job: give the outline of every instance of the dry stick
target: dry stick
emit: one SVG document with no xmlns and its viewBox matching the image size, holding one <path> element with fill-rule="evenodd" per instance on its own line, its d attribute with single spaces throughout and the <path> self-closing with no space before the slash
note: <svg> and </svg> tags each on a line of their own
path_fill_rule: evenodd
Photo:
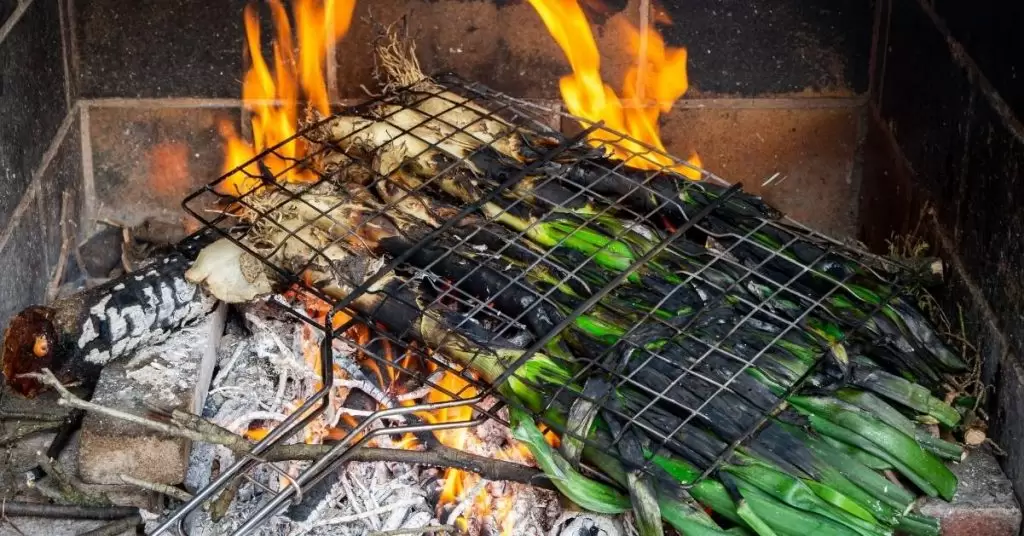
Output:
<svg viewBox="0 0 1024 536">
<path fill-rule="evenodd" d="M 20 536 L 26 536 L 24 532 L 10 519 L 6 517 L 2 517 L 4 518 L 0 518 L 0 522 L 4 523 L 8 525 Z"/>
<path fill-rule="evenodd" d="M 120 474 L 119 477 L 123 482 L 145 489 L 166 495 L 183 502 L 188 502 L 194 497 L 187 492 L 176 487 L 165 484 L 157 483 L 135 478 L 125 474 Z"/>
<path fill-rule="evenodd" d="M 449 532 L 453 533 L 457 531 L 457 528 L 451 525 L 434 525 L 430 526 L 405 528 L 396 529 L 387 531 L 375 531 L 369 532 L 367 536 L 418 536 L 422 534 L 430 534 L 442 532 Z"/>
<path fill-rule="evenodd" d="M 130 530 L 135 528 L 142 524 L 141 516 L 136 514 L 120 520 L 114 521 L 91 531 L 82 533 L 78 536 L 119 536 Z"/>
<path fill-rule="evenodd" d="M 54 273 L 48 285 L 45 296 L 48 304 L 55 300 L 61 284 L 64 275 L 64 271 L 68 258 L 71 238 L 68 231 L 69 208 L 71 196 L 70 191 L 63 191 L 60 216 L 61 244 L 58 259 Z"/>
<path fill-rule="evenodd" d="M 538 469 L 520 464 L 479 456 L 439 444 L 433 444 L 428 450 L 420 451 L 363 447 L 355 450 L 350 456 L 349 461 L 374 462 L 383 461 L 456 468 L 476 473 L 488 480 L 500 480 L 520 482 L 553 490 L 551 483 Z M 171 423 L 157 421 L 83 400 L 66 389 L 47 368 L 41 373 L 31 373 L 26 375 L 54 388 L 61 395 L 58 404 L 88 411 L 131 422 L 172 436 L 224 446 L 235 452 L 246 453 L 251 451 L 254 443 L 196 415 L 177 410 L 171 413 Z M 325 445 L 294 444 L 276 446 L 261 455 L 262 459 L 269 462 L 296 460 L 316 460 L 330 452 L 335 446 L 329 444 Z"/>
<path fill-rule="evenodd" d="M 11 412 L 4 412 L 0 413 L 0 420 L 7 421 L 38 421 L 61 422 L 67 417 L 66 413 L 62 414 L 58 414 L 51 412 L 33 412 L 13 411 Z"/>
<path fill-rule="evenodd" d="M 52 431 L 62 427 L 63 421 L 33 421 L 35 422 L 20 423 L 11 430 L 0 436 L 0 446 L 4 446 L 13 443 L 30 436 L 39 433 Z"/>
<path fill-rule="evenodd" d="M 477 496 L 483 489 L 487 482 L 487 479 L 480 479 L 473 487 L 464 494 L 463 498 L 450 513 L 447 520 L 448 524 L 453 524 L 466 510 L 475 500 Z"/>
<path fill-rule="evenodd" d="M 37 462 L 44 473 L 56 482 L 62 499 L 66 502 L 82 506 L 90 506 L 105 507 L 113 504 L 105 494 L 84 491 L 85 484 L 75 477 L 63 471 L 45 453 L 39 452 L 37 456 Z"/>
<path fill-rule="evenodd" d="M 235 497 L 240 489 L 243 482 L 243 478 L 234 478 L 228 484 L 214 500 L 210 503 L 210 512 L 211 520 L 215 523 L 219 523 L 222 518 L 226 516 Z"/>
<path fill-rule="evenodd" d="M 31 503 L 2 501 L 0 505 L 0 517 L 12 516 L 19 517 L 34 517 L 74 519 L 114 520 L 138 514 L 138 509 L 134 507 L 113 506 L 109 507 L 93 507 L 60 505 L 40 503 Z"/>
</svg>

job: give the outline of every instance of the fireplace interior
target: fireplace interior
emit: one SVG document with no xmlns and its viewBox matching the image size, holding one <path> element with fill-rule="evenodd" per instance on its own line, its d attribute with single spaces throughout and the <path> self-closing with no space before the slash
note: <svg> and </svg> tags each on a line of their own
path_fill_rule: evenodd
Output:
<svg viewBox="0 0 1024 536">
<path fill-rule="evenodd" d="M 1024 306 L 1024 213 L 1014 205 L 1024 186 L 1024 83 L 1018 75 L 1024 44 L 1018 30 L 1024 8 L 995 1 L 973 5 L 951 0 L 785 0 L 781 1 L 579 0 L 594 30 L 604 79 L 616 87 L 633 61 L 622 22 L 659 31 L 669 47 L 686 47 L 689 89 L 659 121 L 666 152 L 684 158 L 698 153 L 703 168 L 754 193 L 815 230 L 881 254 L 916 252 L 943 259 L 944 273 L 932 302 L 977 358 L 977 423 L 969 457 L 955 469 L 962 486 L 954 502 L 926 501 L 918 509 L 941 518 L 943 535 L 1014 535 L 1022 529 L 1018 500 L 1024 499 L 1024 364 L 1021 353 Z M 252 136 L 240 86 L 253 54 L 245 52 L 244 1 L 156 0 L 128 5 L 114 0 L 0 0 L 0 226 L 0 321 L 79 287 L 116 276 L 200 227 L 182 208 L 183 199 L 222 175 L 227 124 Z M 325 66 L 328 96 L 336 106 L 354 104 L 380 92 L 373 49 L 382 25 L 395 24 L 427 73 L 450 72 L 551 112 L 538 119 L 572 136 L 580 127 L 566 117 L 558 80 L 572 70 L 528 0 L 362 0 Z M 129 362 L 133 384 L 101 383 L 92 400 L 142 413 L 159 404 L 190 412 L 228 391 L 265 390 L 269 399 L 301 400 L 317 390 L 315 378 L 298 387 L 278 385 L 279 369 L 257 370 L 284 343 L 309 344 L 309 326 L 283 321 L 272 311 L 218 309 L 218 313 L 158 348 L 159 358 L 140 354 Z M 167 490 L 143 493 L 118 478 L 125 472 L 193 494 L 212 477 L 185 474 L 197 456 L 228 462 L 217 451 L 195 452 L 185 441 L 89 416 L 62 459 L 74 461 L 77 476 L 124 505 L 158 512 Z M 8 454 L 0 481 L 4 502 L 23 498 L 25 472 L 33 469 L 68 412 L 55 406 L 53 393 L 28 401 L 6 390 L 0 400 L 0 435 Z M 520 530 L 493 522 L 449 527 L 478 534 L 626 534 L 603 518 L 576 520 L 551 491 L 509 482 L 515 493 L 489 486 L 488 511 L 545 508 Z M 13 512 L 0 508 L 0 534 L 77 534 L 100 528 L 107 534 L 133 534 L 154 521 L 117 510 L 106 518 L 75 520 L 75 512 Z M 353 463 L 336 486 L 394 487 L 393 495 L 362 494 L 385 505 L 405 501 L 410 519 L 420 498 L 408 490 L 418 487 L 444 494 L 445 474 L 401 472 L 397 462 L 388 466 Z M 395 534 L 412 519 L 388 520 L 390 511 L 369 503 L 334 515 L 340 534 Z M 491 449 L 477 454 L 519 463 L 508 429 L 490 421 L 468 432 Z M 235 431 L 260 440 L 275 416 L 254 413 Z M 58 418 L 32 435 L 17 414 L 55 411 Z M 270 4 L 258 2 L 264 57 L 272 57 Z M 265 466 L 257 477 L 288 487 L 288 478 Z M 359 513 L 376 509 L 375 526 Z"/>
</svg>

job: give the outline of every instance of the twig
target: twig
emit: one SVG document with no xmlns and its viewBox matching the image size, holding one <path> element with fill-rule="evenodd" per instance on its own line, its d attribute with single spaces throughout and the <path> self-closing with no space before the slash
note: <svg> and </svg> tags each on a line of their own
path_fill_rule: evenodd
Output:
<svg viewBox="0 0 1024 536">
<path fill-rule="evenodd" d="M 80 536 L 118 536 L 142 524 L 141 516 L 137 514 L 120 520 L 114 521 L 91 531 L 85 532 L 78 535 Z"/>
<path fill-rule="evenodd" d="M 73 435 L 80 427 L 86 413 L 80 409 L 72 409 L 64 418 L 59 427 L 57 433 L 51 442 L 46 452 L 46 456 L 51 459 L 57 459 L 70 442 Z"/>
<path fill-rule="evenodd" d="M 242 353 L 245 348 L 243 345 L 239 344 L 235 348 L 229 361 L 225 367 L 220 371 L 212 383 L 213 387 L 221 390 L 220 386 L 228 376 L 235 366 Z M 210 391 L 210 395 L 217 390 L 215 389 Z"/>
<path fill-rule="evenodd" d="M 208 439 L 201 434 L 184 428 L 176 427 L 170 424 L 155 421 L 133 414 L 99 405 L 82 399 L 70 392 L 53 374 L 49 369 L 45 369 L 40 373 L 30 373 L 21 376 L 35 379 L 55 389 L 60 396 L 58 403 L 60 405 L 97 413 L 129 422 L 171 435 L 179 436 L 198 441 L 203 441 Z"/>
<path fill-rule="evenodd" d="M 402 528 L 386 531 L 371 531 L 366 536 L 415 536 L 423 534 L 430 534 L 443 532 L 447 533 L 457 531 L 456 527 L 449 525 L 433 525 L 431 526 Z"/>
<path fill-rule="evenodd" d="M 534 468 L 516 463 L 479 456 L 439 444 L 433 444 L 428 450 L 418 451 L 393 449 L 361 448 L 353 453 L 349 460 L 367 462 L 383 461 L 456 468 L 476 473 L 488 480 L 514 481 L 551 489 L 551 485 L 542 472 Z M 48 369 L 42 372 L 27 375 L 57 390 L 61 396 L 58 404 L 65 405 L 124 420 L 173 436 L 224 446 L 235 452 L 246 453 L 250 451 L 254 443 L 205 419 L 189 413 L 177 410 L 171 413 L 170 422 L 161 422 L 82 400 L 62 386 Z M 316 460 L 333 449 L 333 445 L 292 444 L 275 446 L 260 457 L 269 462 L 295 460 Z"/>
<path fill-rule="evenodd" d="M 56 414 L 52 412 L 4 412 L 0 414 L 0 420 L 9 421 L 39 421 L 58 422 L 62 421 L 66 418 L 67 414 Z"/>
<path fill-rule="evenodd" d="M 73 506 L 63 505 L 2 501 L 0 505 L 0 517 L 9 516 L 78 519 L 111 520 L 119 519 L 138 514 L 138 509 L 134 507 L 113 506 L 105 507 Z"/>
<path fill-rule="evenodd" d="M 11 430 L 0 436 L 0 446 L 8 445 L 27 437 L 39 433 L 52 431 L 61 427 L 63 423 L 60 421 L 37 421 L 26 423 L 20 423 Z"/>
<path fill-rule="evenodd" d="M 398 395 L 397 400 L 400 402 L 411 400 L 417 400 L 423 398 L 433 390 L 433 385 L 436 385 L 443 377 L 445 373 L 445 369 L 439 369 L 429 376 L 426 380 L 423 386 L 416 390 Z"/>
<path fill-rule="evenodd" d="M 120 474 L 119 477 L 123 482 L 148 490 L 163 494 L 183 502 L 189 502 L 194 496 L 185 491 L 170 485 L 152 482 L 147 481 L 135 478 L 125 474 Z"/>
<path fill-rule="evenodd" d="M 72 503 L 76 505 L 85 506 L 103 507 L 112 505 L 110 499 L 102 494 L 89 493 L 83 490 L 84 484 L 76 478 L 66 473 L 61 469 L 44 453 L 40 452 L 37 457 L 37 462 L 42 470 L 57 483 L 61 497 L 65 502 Z"/>
<path fill-rule="evenodd" d="M 121 260 L 125 273 L 131 273 L 134 269 L 130 256 L 130 252 L 133 241 L 131 229 L 128 227 L 122 227 L 122 243 Z"/>
<path fill-rule="evenodd" d="M 226 426 L 226 430 L 238 433 L 247 430 L 253 421 L 275 421 L 280 422 L 287 419 L 287 415 L 278 412 L 260 411 L 253 411 L 237 418 Z"/>
<path fill-rule="evenodd" d="M 210 513 L 211 519 L 214 523 L 218 523 L 227 513 L 243 482 L 242 478 L 235 478 L 226 486 L 211 504 L 210 509 Z"/>
<path fill-rule="evenodd" d="M 5 516 L 1 518 L 0 517 L 0 521 L 8 525 L 20 536 L 28 536 L 10 519 Z"/>
<path fill-rule="evenodd" d="M 69 236 L 68 225 L 69 214 L 68 214 L 71 196 L 71 191 L 64 191 L 62 197 L 60 216 L 61 244 L 56 266 L 46 291 L 46 299 L 48 304 L 55 300 L 63 279 L 65 267 L 68 260 L 71 237 Z"/>
</svg>

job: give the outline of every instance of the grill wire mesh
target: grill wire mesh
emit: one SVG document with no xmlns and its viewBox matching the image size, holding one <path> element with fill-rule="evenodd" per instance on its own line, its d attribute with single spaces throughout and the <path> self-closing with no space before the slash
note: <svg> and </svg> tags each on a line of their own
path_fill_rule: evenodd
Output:
<svg viewBox="0 0 1024 536">
<path fill-rule="evenodd" d="M 683 455 L 709 476 L 738 445 L 756 443 L 758 429 L 782 408 L 786 393 L 819 388 L 844 340 L 816 340 L 815 365 L 804 375 L 790 375 L 782 395 L 754 390 L 749 372 L 769 353 L 779 354 L 819 319 L 833 317 L 824 305 L 831 299 L 850 299 L 854 271 L 833 268 L 854 261 L 851 248 L 791 221 L 754 218 L 740 231 L 718 216 L 737 190 L 702 169 L 700 182 L 685 181 L 677 173 L 685 164 L 599 124 L 589 124 L 574 138 L 561 137 L 549 125 L 552 112 L 452 77 L 445 77 L 448 92 L 402 89 L 341 113 L 368 113 L 390 104 L 408 107 L 424 99 L 445 99 L 453 109 L 471 105 L 485 119 L 501 119 L 511 137 L 533 132 L 557 141 L 540 148 L 518 172 L 479 183 L 480 199 L 470 204 L 446 197 L 437 185 L 466 168 L 479 153 L 448 159 L 439 174 L 415 186 L 371 171 L 373 150 L 354 158 L 338 157 L 343 140 L 324 141 L 323 132 L 332 119 L 322 120 L 188 197 L 183 204 L 188 212 L 271 267 L 303 299 L 289 304 L 296 315 L 325 329 L 320 368 L 324 388 L 256 445 L 252 455 L 239 460 L 164 523 L 158 532 L 174 527 L 184 516 L 262 463 L 261 453 L 292 436 L 327 407 L 340 345 L 392 372 L 396 383 L 408 392 L 426 386 L 449 395 L 450 402 L 386 408 L 362 420 L 334 449 L 275 494 L 268 490 L 262 507 L 237 533 L 255 529 L 349 457 L 354 450 L 377 435 L 472 425 L 488 418 L 498 419 L 501 404 L 514 404 L 567 441 L 574 438 L 614 454 L 625 436 L 644 438 L 645 460 L 619 454 L 621 463 L 646 469 L 650 454 L 665 450 Z M 651 246 L 600 287 L 591 276 L 604 250 L 567 257 L 563 241 L 545 249 L 530 245 L 530 227 L 513 231 L 495 222 L 505 214 L 567 214 L 584 202 L 592 210 L 572 212 L 578 230 L 600 225 L 606 215 L 635 223 L 612 233 L 617 240 L 628 240 L 630 232 L 655 233 Z M 437 224 L 402 231 L 396 240 L 402 247 L 349 270 L 335 270 L 334 278 L 350 276 L 342 296 L 308 274 L 336 261 L 338 248 L 351 258 L 367 258 L 364 240 L 381 220 L 420 196 L 442 200 L 432 208 Z M 626 314 L 629 326 L 591 352 L 575 351 L 570 375 L 553 384 L 521 373 L 526 362 L 553 349 L 584 322 L 596 322 L 605 314 Z M 451 331 L 477 333 L 475 355 L 457 366 L 444 352 L 428 351 L 419 331 L 399 328 L 385 310 L 438 311 L 450 320 Z M 597 438 L 586 438 L 549 415 L 555 406 L 564 411 L 589 409 L 613 425 Z M 284 224 L 282 214 L 298 205 L 331 222 L 333 241 L 312 241 L 307 227 Z M 682 204 L 650 184 L 672 180 L 684 194 L 706 200 L 700 211 L 685 206 L 686 222 L 669 226 L 660 214 Z M 887 280 L 890 294 L 880 297 L 876 311 L 911 289 L 895 279 L 888 263 L 857 251 L 856 258 L 876 261 L 858 268 Z M 576 160 L 588 136 L 634 149 L 627 163 L 594 156 Z M 498 347 L 517 351 L 500 375 L 488 382 L 470 371 Z M 473 406 L 473 418 L 467 422 L 429 423 L 417 414 L 453 405 Z M 357 218 L 339 222 L 337 206 L 366 204 L 366 193 L 402 191 L 392 203 L 378 198 Z M 351 319 L 341 325 L 312 317 L 298 302 L 319 301 Z M 537 394 L 537 404 L 527 407 L 493 387 L 517 380 Z M 645 275 L 659 262 L 677 267 L 671 288 L 648 287 Z M 432 151 L 444 151 L 444 145 L 384 116 L 378 118 Z M 438 370 L 460 374 L 468 388 L 453 393 L 437 383 Z M 539 311 L 560 312 L 548 333 L 531 333 Z M 229 183 L 242 177 L 261 186 L 257 193 L 230 195 Z M 467 135 L 467 126 L 448 122 L 444 113 L 423 120 L 443 123 L 450 137 Z M 632 291 L 656 296 L 657 308 L 629 308 Z M 290 241 L 306 254 L 281 262 L 281 244 Z M 343 334 L 357 322 L 371 334 L 358 342 Z M 656 201 L 648 212 L 627 201 L 637 194 Z M 270 229 L 288 238 L 264 245 L 258 235 Z M 519 252 L 523 265 L 505 268 L 501 256 Z M 864 319 L 844 324 L 846 338 L 857 335 Z M 500 306 L 502 298 L 532 297 L 518 307 Z M 499 283 L 482 289 L 475 283 L 482 273 Z M 577 300 L 559 299 L 559 288 L 576 290 Z M 692 450 L 694 436 L 706 439 L 706 451 Z M 630 187 L 611 194 L 601 181 Z M 502 402 L 486 409 L 480 403 L 490 395 Z M 653 333 L 670 343 L 658 346 L 647 343 Z M 547 193 L 567 191 L 574 196 L 549 199 Z M 300 159 L 292 156 L 299 145 L 307 152 Z M 481 209 L 498 201 L 499 213 Z M 330 207 L 315 199 L 329 193 Z M 239 226 L 236 213 L 252 215 Z M 289 183 L 286 178 L 302 175 L 303 183 Z"/>
</svg>

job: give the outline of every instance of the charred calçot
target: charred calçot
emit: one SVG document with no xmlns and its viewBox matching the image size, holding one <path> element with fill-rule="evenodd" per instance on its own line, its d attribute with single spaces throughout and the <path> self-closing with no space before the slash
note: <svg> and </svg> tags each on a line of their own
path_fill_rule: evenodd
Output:
<svg viewBox="0 0 1024 536">
<path fill-rule="evenodd" d="M 416 110 L 385 105 L 358 115 L 336 116 L 315 133 L 386 179 L 375 184 L 324 181 L 299 193 L 268 188 L 253 195 L 260 207 L 273 207 L 275 226 L 264 226 L 259 242 L 275 246 L 268 262 L 290 269 L 298 267 L 317 288 L 393 331 L 473 370 L 506 398 L 545 417 L 556 429 L 574 430 L 600 446 L 575 453 L 622 487 L 614 489 L 580 475 L 566 456 L 549 448 L 530 415 L 510 403 L 513 430 L 562 493 L 586 509 L 613 514 L 630 508 L 649 522 L 645 534 L 662 534 L 659 516 L 685 534 L 724 534 L 677 486 L 691 483 L 690 496 L 732 523 L 758 534 L 888 535 L 896 529 L 914 534 L 938 534 L 935 521 L 907 514 L 916 496 L 876 472 L 893 467 L 926 494 L 952 498 L 957 480 L 941 460 L 960 458 L 959 446 L 917 433 L 907 415 L 917 413 L 953 426 L 960 415 L 928 388 L 929 381 L 964 369 L 913 308 L 885 298 L 893 292 L 869 259 L 804 234 L 755 196 L 668 174 L 651 183 L 645 171 L 627 169 L 609 179 L 613 164 L 579 149 L 541 163 L 527 150 L 538 135 L 501 137 L 507 124 L 435 97 L 410 103 Z M 192 278 L 226 301 L 265 293 L 267 274 L 246 270 L 245 256 L 226 241 L 196 261 Z M 532 342 L 547 337 L 543 348 L 530 354 L 460 306 L 434 299 L 426 287 L 438 280 L 518 321 Z M 722 455 L 783 398 L 791 409 L 765 419 L 762 432 L 729 455 Z M 698 214 L 715 209 L 698 227 L 667 242 L 666 233 Z M 456 221 L 451 205 L 476 207 L 485 220 Z M 400 256 L 400 266 L 366 286 L 368 275 Z M 797 395 L 786 391 L 805 375 L 811 379 Z M 885 354 L 873 350 L 880 342 L 893 345 Z M 583 407 L 580 398 L 606 400 Z M 694 481 L 711 468 L 715 478 Z M 649 476 L 636 468 L 653 466 Z"/>
<path fill-rule="evenodd" d="M 50 368 L 63 382 L 93 383 L 105 365 L 140 348 L 163 341 L 175 331 L 199 320 L 213 310 L 217 300 L 186 279 L 184 274 L 200 249 L 210 242 L 207 232 L 187 239 L 170 251 L 155 258 L 144 267 L 101 285 L 56 301 L 48 306 L 32 306 L 15 315 L 10 321 L 4 338 L 3 369 L 7 383 L 18 393 L 32 398 L 43 388 L 39 382 L 21 375 Z"/>
</svg>

